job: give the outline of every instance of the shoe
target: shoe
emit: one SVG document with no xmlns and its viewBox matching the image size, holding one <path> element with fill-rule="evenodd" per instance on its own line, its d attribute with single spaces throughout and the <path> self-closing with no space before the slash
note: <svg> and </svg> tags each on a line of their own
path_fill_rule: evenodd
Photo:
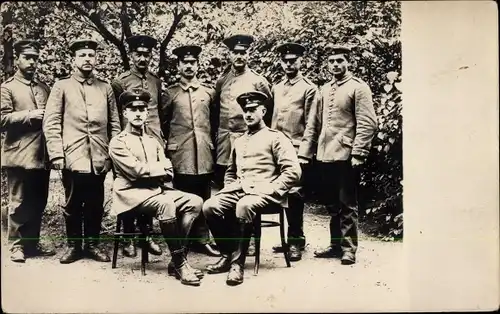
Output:
<svg viewBox="0 0 500 314">
<path fill-rule="evenodd" d="M 255 246 L 255 242 L 253 238 L 252 238 L 250 242 L 246 256 L 255 256 L 256 251 Z"/>
<path fill-rule="evenodd" d="M 128 243 L 130 244 L 124 244 L 124 246 L 122 248 L 122 254 L 127 257 L 133 258 L 137 256 L 137 250 L 136 245 L 132 242 Z"/>
<path fill-rule="evenodd" d="M 230 269 L 226 280 L 226 284 L 231 286 L 235 286 L 240 284 L 243 283 L 244 277 L 244 271 L 243 267 L 239 264 L 237 263 L 233 263 Z"/>
<path fill-rule="evenodd" d="M 85 250 L 86 255 L 90 258 L 96 261 L 101 262 L 110 262 L 110 258 L 108 254 L 104 252 L 103 252 L 95 245 L 89 245 Z"/>
<path fill-rule="evenodd" d="M 229 271 L 231 266 L 229 257 L 223 256 L 215 264 L 207 265 L 206 269 L 208 274 L 213 274 L 224 273 Z"/>
<path fill-rule="evenodd" d="M 330 246 L 327 247 L 327 248 L 320 250 L 314 252 L 315 257 L 318 258 L 339 258 L 342 256 L 342 252 L 339 248 Z"/>
<path fill-rule="evenodd" d="M 60 259 L 60 263 L 63 264 L 69 264 L 74 262 L 83 258 L 83 253 L 81 247 L 82 246 L 78 246 L 72 245 L 73 246 L 69 246 Z"/>
<path fill-rule="evenodd" d="M 289 250 L 289 255 L 290 261 L 300 261 L 302 257 L 302 254 L 300 249 L 297 245 L 293 244 L 291 244 Z"/>
<path fill-rule="evenodd" d="M 351 252 L 344 252 L 344 253 L 341 259 L 341 264 L 344 265 L 350 265 L 355 264 L 356 261 L 355 254 Z"/>
<path fill-rule="evenodd" d="M 186 261 L 183 265 L 177 268 L 174 267 L 174 274 L 176 278 L 176 279 L 180 280 L 182 284 L 186 285 L 195 286 L 200 286 L 201 282 L 199 277 L 197 277 L 193 270 L 188 264 Z"/>
<path fill-rule="evenodd" d="M 283 248 L 281 244 L 280 244 L 272 247 L 274 253 L 283 253 Z M 304 251 L 305 249 L 305 242 L 304 242 L 299 245 L 296 246 L 300 249 L 300 251 Z M 290 245 L 291 247 L 291 244 Z"/>
<path fill-rule="evenodd" d="M 204 274 L 202 270 L 192 267 L 190 264 L 186 263 L 187 267 L 191 268 L 191 269 L 198 278 L 201 279 L 204 277 Z M 167 271 L 169 276 L 175 276 L 176 273 L 175 268 L 173 261 L 170 261 L 167 267 Z"/>
<path fill-rule="evenodd" d="M 24 251 L 22 247 L 16 247 L 12 248 L 10 257 L 11 261 L 19 263 L 25 263 L 26 260 L 25 257 Z"/>
<path fill-rule="evenodd" d="M 149 253 L 153 254 L 154 255 L 158 256 L 162 255 L 163 252 L 160 246 L 150 238 L 148 240 L 148 249 Z"/>
<path fill-rule="evenodd" d="M 190 246 L 190 250 L 196 252 L 204 254 L 208 256 L 212 256 L 217 257 L 221 256 L 220 252 L 214 248 L 210 244 L 206 243 L 207 244 L 198 243 L 194 243 Z"/>
<path fill-rule="evenodd" d="M 29 257 L 35 257 L 40 256 L 44 257 L 57 255 L 55 254 L 57 253 L 53 250 L 46 248 L 43 247 L 39 244 L 36 245 L 36 246 L 32 248 L 27 250 L 25 249 L 26 256 Z"/>
</svg>

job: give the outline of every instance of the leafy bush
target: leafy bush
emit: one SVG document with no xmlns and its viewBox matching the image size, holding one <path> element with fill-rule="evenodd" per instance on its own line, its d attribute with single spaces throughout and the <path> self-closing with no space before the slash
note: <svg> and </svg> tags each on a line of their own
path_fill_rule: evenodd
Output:
<svg viewBox="0 0 500 314">
<path fill-rule="evenodd" d="M 71 71 L 70 57 L 67 48 L 70 41 L 80 36 L 89 36 L 102 42 L 97 69 L 100 76 L 110 80 L 129 67 L 125 38 L 138 33 L 148 34 L 160 40 L 159 52 L 153 55 L 152 70 L 157 71 L 168 86 L 178 80 L 175 59 L 170 52 L 174 47 L 183 44 L 198 44 L 204 46 L 200 59 L 201 70 L 199 76 L 202 81 L 213 84 L 228 66 L 227 52 L 222 43 L 223 38 L 233 33 L 249 33 L 257 39 L 251 50 L 250 66 L 274 84 L 283 78 L 278 57 L 274 49 L 281 41 L 298 41 L 308 49 L 303 61 L 302 72 L 319 86 L 331 79 L 324 66 L 325 58 L 323 48 L 330 43 L 341 43 L 353 46 L 352 72 L 367 82 L 372 90 L 379 126 L 361 181 L 361 216 L 368 232 L 390 239 L 402 237 L 402 172 L 401 57 L 400 26 L 401 22 L 400 3 L 392 1 L 384 2 L 317 1 L 313 2 L 224 2 L 217 1 L 184 3 L 155 2 L 146 4 L 126 2 L 55 2 L 30 3 L 16 2 L 4 2 L 1 7 L 3 40 L 0 52 L 3 61 L 2 74 L 3 80 L 13 73 L 12 58 L 12 41 L 24 37 L 39 38 L 43 45 L 39 71 L 40 78 L 50 85 Z"/>
</svg>

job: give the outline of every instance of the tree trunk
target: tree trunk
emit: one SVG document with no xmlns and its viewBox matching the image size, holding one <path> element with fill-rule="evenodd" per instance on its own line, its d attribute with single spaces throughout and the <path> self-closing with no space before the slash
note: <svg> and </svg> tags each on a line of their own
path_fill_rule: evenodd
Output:
<svg viewBox="0 0 500 314">
<path fill-rule="evenodd" d="M 1 77 L 1 81 L 3 81 L 14 74 L 14 56 L 13 43 L 12 28 L 6 25 L 12 24 L 12 14 L 8 13 L 3 14 L 3 19 L 2 23 L 4 27 L 4 30 L 2 36 L 2 41 L 4 53 L 2 60 L 3 69 Z"/>
</svg>

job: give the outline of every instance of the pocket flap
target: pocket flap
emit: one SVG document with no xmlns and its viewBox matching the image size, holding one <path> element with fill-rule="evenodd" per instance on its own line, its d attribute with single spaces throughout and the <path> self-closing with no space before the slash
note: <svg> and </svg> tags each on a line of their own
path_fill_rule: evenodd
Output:
<svg viewBox="0 0 500 314">
<path fill-rule="evenodd" d="M 349 137 L 344 135 L 343 137 L 342 135 L 342 143 L 348 146 L 351 146 L 352 148 L 353 143 L 353 139 L 352 139 Z"/>
<path fill-rule="evenodd" d="M 168 144 L 167 146 L 167 150 L 176 150 L 178 149 L 178 145 L 174 143 L 172 144 Z"/>
</svg>

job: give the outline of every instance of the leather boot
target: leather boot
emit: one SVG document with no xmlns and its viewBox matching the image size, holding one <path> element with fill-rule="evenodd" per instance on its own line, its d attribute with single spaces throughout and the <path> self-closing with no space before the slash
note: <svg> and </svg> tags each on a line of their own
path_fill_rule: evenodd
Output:
<svg viewBox="0 0 500 314">
<path fill-rule="evenodd" d="M 149 234 L 153 233 L 153 225 L 152 216 L 142 215 L 137 218 L 137 221 L 140 229 L 143 234 Z M 147 237 L 148 252 L 154 255 L 159 256 L 163 254 L 163 252 L 160 246 L 155 242 L 153 240 L 151 237 Z"/>
<path fill-rule="evenodd" d="M 72 263 L 82 258 L 83 258 L 82 243 L 82 233 L 81 229 L 82 219 L 80 214 L 74 214 L 69 216 L 65 216 L 66 231 L 68 239 L 68 248 L 63 254 L 60 259 L 60 264 L 67 264 Z"/>
<path fill-rule="evenodd" d="M 244 277 L 244 270 L 245 262 L 248 250 L 250 243 L 250 238 L 252 233 L 253 227 L 253 223 L 248 223 L 243 220 L 238 220 L 238 227 L 239 235 L 237 236 L 238 240 L 236 249 L 231 258 L 231 264 L 229 272 L 226 280 L 226 284 L 232 286 L 238 285 L 243 283 Z"/>
<path fill-rule="evenodd" d="M 127 257 L 133 258 L 137 256 L 137 248 L 135 238 L 134 236 L 125 236 L 123 237 L 122 246 L 122 254 Z M 122 218 L 123 225 L 123 229 L 125 233 L 135 233 L 135 218 L 136 217 L 128 215 L 130 216 L 124 216 L 124 218 Z"/>
<path fill-rule="evenodd" d="M 86 243 L 85 250 L 85 254 L 92 259 L 96 261 L 103 262 L 108 262 L 110 261 L 110 257 L 107 253 L 102 251 L 98 248 L 97 241 L 89 241 Z"/>
<path fill-rule="evenodd" d="M 196 276 L 200 279 L 204 277 L 204 274 L 202 270 L 192 267 L 188 262 L 187 266 L 192 268 L 192 269 Z M 168 265 L 167 269 L 170 276 L 175 276 L 175 267 L 173 261 L 171 260 Z M 189 251 L 185 246 L 184 249 L 184 255 L 186 260 L 187 260 L 187 256 Z"/>
<path fill-rule="evenodd" d="M 127 239 L 127 241 L 124 241 L 123 244 L 122 250 L 122 254 L 127 257 L 133 258 L 137 256 L 137 248 L 133 239 Z"/>
<path fill-rule="evenodd" d="M 199 286 L 201 283 L 200 279 L 198 278 L 186 259 L 182 242 L 181 238 L 182 236 L 177 225 L 177 221 L 175 218 L 167 221 L 161 221 L 160 226 L 163 236 L 171 253 L 173 266 L 174 266 L 175 276 L 182 284 L 194 286 Z"/>
<path fill-rule="evenodd" d="M 205 217 L 210 230 L 219 249 L 220 255 L 221 257 L 216 263 L 207 265 L 206 270 L 208 274 L 215 274 L 228 272 L 230 268 L 231 263 L 230 257 L 234 249 L 234 243 L 233 239 L 234 235 L 232 233 L 231 225 L 235 223 L 235 221 L 231 219 L 226 218 L 226 219 L 217 217 Z"/>
</svg>

